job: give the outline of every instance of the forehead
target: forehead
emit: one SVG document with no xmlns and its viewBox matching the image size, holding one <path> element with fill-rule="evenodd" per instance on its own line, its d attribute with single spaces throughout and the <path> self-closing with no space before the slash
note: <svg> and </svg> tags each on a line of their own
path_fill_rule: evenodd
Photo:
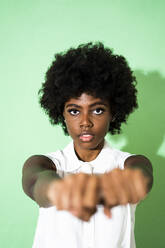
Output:
<svg viewBox="0 0 165 248">
<path fill-rule="evenodd" d="M 96 97 L 93 96 L 86 93 L 82 93 L 79 97 L 71 98 L 65 103 L 66 104 L 64 105 L 69 104 L 74 102 L 75 104 L 82 105 L 90 105 L 97 102 L 101 104 L 102 103 L 109 105 L 108 101 L 107 100 Z"/>
</svg>

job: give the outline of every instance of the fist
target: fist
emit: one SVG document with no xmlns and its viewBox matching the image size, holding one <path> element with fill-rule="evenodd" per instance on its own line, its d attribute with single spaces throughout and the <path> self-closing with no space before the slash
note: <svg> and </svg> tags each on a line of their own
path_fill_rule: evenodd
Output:
<svg viewBox="0 0 165 248">
<path fill-rule="evenodd" d="M 56 206 L 58 210 L 66 210 L 70 212 L 75 216 L 85 221 L 88 221 L 92 215 L 96 212 L 96 205 L 98 204 L 99 200 L 99 194 L 98 194 L 100 189 L 99 184 L 99 177 L 94 175 L 90 175 L 82 173 L 78 173 L 80 174 L 75 174 L 66 176 L 64 179 L 54 181 L 50 184 L 49 189 L 47 194 L 48 196 L 49 201 L 51 204 Z"/>
<path fill-rule="evenodd" d="M 67 176 L 63 179 L 59 180 L 55 180 L 51 182 L 48 188 L 47 195 L 48 200 L 51 204 L 56 206 L 58 210 L 67 210 L 75 216 L 87 222 L 90 218 L 96 211 L 97 204 L 104 204 L 104 213 L 109 217 L 111 217 L 110 209 L 115 206 L 120 205 L 125 205 L 128 203 L 137 203 L 141 200 L 144 199 L 147 193 L 147 180 L 140 169 L 127 169 L 123 170 L 119 169 L 115 169 L 110 172 L 100 175 L 90 175 L 82 173 Z"/>
<path fill-rule="evenodd" d="M 141 170 L 137 169 L 126 169 L 122 170 L 118 169 L 115 169 L 110 172 L 104 174 L 100 176 L 100 183 L 102 199 L 104 206 L 104 212 L 109 218 L 111 215 L 110 209 L 115 206 L 120 205 L 127 205 L 125 204 L 130 203 L 134 204 L 137 203 L 141 200 L 144 199 L 147 193 L 147 180 L 145 176 L 143 174 Z"/>
</svg>

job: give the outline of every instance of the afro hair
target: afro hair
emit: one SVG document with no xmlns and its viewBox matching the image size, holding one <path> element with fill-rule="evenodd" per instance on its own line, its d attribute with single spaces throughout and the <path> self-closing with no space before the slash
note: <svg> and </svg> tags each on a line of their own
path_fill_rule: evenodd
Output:
<svg viewBox="0 0 165 248">
<path fill-rule="evenodd" d="M 71 48 L 65 52 L 55 54 L 55 58 L 46 73 L 45 80 L 39 92 L 40 99 L 39 99 L 41 106 L 45 111 L 48 114 L 51 124 L 60 124 L 67 136 L 68 132 L 64 121 L 63 112 L 65 104 L 70 98 L 78 98 L 83 92 L 98 98 L 108 100 L 111 108 L 113 119 L 108 130 L 111 134 L 120 133 L 121 129 L 121 124 L 126 122 L 128 116 L 137 106 L 137 96 L 136 98 L 137 91 L 135 87 L 136 83 L 136 79 L 125 58 L 119 55 L 113 54 L 113 50 L 104 46 L 101 42 L 94 43 L 90 42 L 90 43 L 80 45 L 76 48 Z"/>
</svg>

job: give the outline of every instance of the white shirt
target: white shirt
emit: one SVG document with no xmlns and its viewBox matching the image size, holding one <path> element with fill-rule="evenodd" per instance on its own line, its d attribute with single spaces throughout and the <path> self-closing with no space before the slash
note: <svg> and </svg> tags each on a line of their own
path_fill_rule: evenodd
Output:
<svg viewBox="0 0 165 248">
<path fill-rule="evenodd" d="M 111 211 L 113 216 L 110 219 L 104 215 L 102 205 L 97 205 L 97 211 L 91 218 L 89 222 L 83 221 L 75 217 L 67 211 L 57 211 L 55 206 L 47 208 L 40 208 L 38 222 L 33 245 L 33 248 L 107 248 L 135 248 L 134 229 L 134 223 L 135 219 L 134 217 L 136 205 L 126 204 L 128 205 L 114 207 Z M 80 161 L 77 157 L 74 150 L 73 141 L 63 150 L 59 150 L 55 152 L 46 155 L 54 162 L 57 169 L 57 172 L 62 178 L 68 174 L 78 173 L 81 172 L 91 174 L 103 173 L 108 172 L 116 168 L 124 169 L 124 162 L 130 155 L 129 153 L 123 152 L 113 148 L 105 141 L 103 148 L 95 160 L 88 162 Z"/>
</svg>

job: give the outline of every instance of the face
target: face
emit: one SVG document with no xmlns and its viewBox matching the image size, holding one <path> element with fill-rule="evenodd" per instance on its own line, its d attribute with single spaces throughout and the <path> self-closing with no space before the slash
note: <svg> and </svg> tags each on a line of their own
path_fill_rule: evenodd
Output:
<svg viewBox="0 0 165 248">
<path fill-rule="evenodd" d="M 72 137 L 76 151 L 84 149 L 92 150 L 97 149 L 101 149 L 104 143 L 104 138 L 109 129 L 110 122 L 112 118 L 111 115 L 110 107 L 107 101 L 101 100 L 100 98 L 96 98 L 90 95 L 83 93 L 80 97 L 76 98 L 72 98 L 68 100 L 65 104 L 64 108 L 64 112 L 63 114 L 65 119 L 68 132 L 71 137 Z"/>
</svg>

